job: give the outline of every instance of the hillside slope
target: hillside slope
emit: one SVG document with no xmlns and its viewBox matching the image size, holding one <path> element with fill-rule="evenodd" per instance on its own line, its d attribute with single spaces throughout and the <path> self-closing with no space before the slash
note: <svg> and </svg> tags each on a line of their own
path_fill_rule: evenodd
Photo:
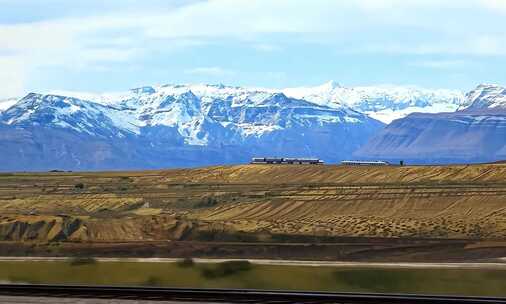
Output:
<svg viewBox="0 0 506 304">
<path fill-rule="evenodd" d="M 136 172 L 5 174 L 0 177 L 0 240 L 25 240 L 48 241 L 64 240 L 85 241 L 210 240 L 241 240 L 245 238 L 254 242 L 340 237 L 379 237 L 491 239 L 506 239 L 506 182 L 506 164 L 486 164 L 484 165 L 448 166 L 363 167 L 292 165 L 256 165 Z"/>
<path fill-rule="evenodd" d="M 456 112 L 431 114 L 423 113 L 413 113 L 404 118 L 395 120 L 376 135 L 354 153 L 356 158 L 381 159 L 395 161 L 404 160 L 414 163 L 454 163 L 487 162 L 501 160 L 506 158 L 506 111 L 504 106 L 506 98 L 506 89 L 498 86 L 486 85 L 480 85 L 474 90 L 468 93 L 465 107 Z"/>
<path fill-rule="evenodd" d="M 500 164 L 478 164 L 480 165 L 402 166 L 353 166 L 331 165 L 320 166 L 304 165 L 250 165 L 228 166 L 218 166 L 190 169 L 179 169 L 164 171 L 153 171 L 160 175 L 164 182 L 173 183 L 201 183 L 262 184 L 268 185 L 277 184 L 369 184 L 373 185 L 380 184 L 407 184 L 428 183 L 433 184 L 478 183 L 502 183 L 506 175 L 506 165 Z"/>
</svg>

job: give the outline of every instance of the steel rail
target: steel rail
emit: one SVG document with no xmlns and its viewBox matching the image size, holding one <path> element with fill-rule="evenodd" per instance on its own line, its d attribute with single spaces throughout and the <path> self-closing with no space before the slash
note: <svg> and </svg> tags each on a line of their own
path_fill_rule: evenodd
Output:
<svg viewBox="0 0 506 304">
<path fill-rule="evenodd" d="M 506 298 L 435 295 L 402 294 L 356 293 L 307 292 L 260 290 L 234 289 L 205 289 L 183 288 L 137 287 L 66 285 L 18 284 L 0 284 L 0 295 L 7 296 L 82 298 L 89 298 L 112 299 L 162 301 L 224 302 L 229 303 L 343 303 L 350 304 L 357 303 L 382 304 L 386 303 L 390 304 L 433 303 L 431 304 L 454 303 L 506 303 Z"/>
</svg>

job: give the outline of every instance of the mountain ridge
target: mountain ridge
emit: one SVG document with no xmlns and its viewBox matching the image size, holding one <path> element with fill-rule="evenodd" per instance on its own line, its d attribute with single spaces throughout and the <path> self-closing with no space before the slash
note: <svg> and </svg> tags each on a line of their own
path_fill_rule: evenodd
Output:
<svg viewBox="0 0 506 304">
<path fill-rule="evenodd" d="M 382 123 L 345 106 L 335 107 L 314 104 L 306 100 L 291 98 L 280 92 L 270 92 L 220 86 L 205 86 L 190 88 L 183 86 L 161 86 L 157 88 L 145 87 L 114 96 L 106 96 L 91 101 L 62 95 L 31 93 L 0 114 L 0 139 L 4 142 L 0 153 L 7 161 L 0 170 L 47 170 L 59 163 L 61 168 L 75 170 L 126 169 L 139 169 L 173 167 L 187 167 L 227 163 L 245 163 L 254 155 L 316 156 L 332 162 L 345 158 L 382 127 Z"/>
<path fill-rule="evenodd" d="M 353 153 L 355 157 L 370 159 L 382 159 L 394 161 L 404 160 L 415 163 L 450 163 L 491 162 L 506 159 L 506 109 L 504 101 L 506 101 L 506 89 L 497 85 L 487 85 L 483 84 L 466 94 L 466 103 L 458 110 L 454 112 L 438 113 L 412 113 L 405 117 L 394 121 L 369 140 L 369 142 Z"/>
<path fill-rule="evenodd" d="M 293 88 L 284 90 L 288 95 L 312 101 L 320 104 L 343 104 L 355 110 L 366 114 L 387 124 L 396 119 L 404 117 L 409 114 L 415 112 L 425 112 L 430 113 L 447 111 L 452 112 L 456 110 L 461 106 L 465 99 L 464 93 L 456 90 L 438 89 L 433 90 L 407 86 L 390 86 L 392 85 L 373 86 L 343 87 L 334 82 L 329 82 L 320 86 L 304 88 Z"/>
<path fill-rule="evenodd" d="M 0 113 L 0 138 L 3 144 L 0 153 L 8 162 L 0 170 L 51 170 L 57 162 L 63 163 L 62 168 L 76 170 L 125 169 L 146 169 L 244 163 L 254 156 L 318 157 L 328 162 L 337 162 L 355 155 L 359 157 L 389 159 L 407 156 L 392 150 L 389 144 L 408 146 L 416 140 L 397 140 L 378 141 L 378 136 L 396 128 L 409 128 L 405 136 L 422 133 L 416 125 L 426 125 L 429 117 L 439 117 L 437 125 L 443 122 L 459 127 L 462 121 L 472 124 L 479 119 L 481 127 L 495 130 L 503 125 L 499 116 L 501 96 L 492 99 L 493 92 L 502 92 L 499 86 L 481 85 L 466 95 L 466 100 L 462 101 L 460 95 L 451 91 L 432 92 L 412 91 L 408 88 L 398 88 L 389 93 L 386 88 L 348 89 L 332 81 L 319 87 L 279 90 L 202 84 L 143 86 L 124 92 L 99 94 L 50 94 L 30 93 Z M 383 131 L 385 124 L 373 118 L 369 110 L 379 115 L 390 112 L 412 120 L 417 123 L 402 125 L 397 118 Z M 419 141 L 428 147 L 444 133 L 445 127 L 440 127 L 438 133 Z M 457 112 L 445 111 L 451 116 L 429 113 L 441 109 L 451 108 Z M 350 100 L 336 97 L 339 92 L 348 92 Z M 428 114 L 409 113 L 419 108 Z M 468 160 L 472 151 L 461 154 Z M 486 101 L 481 101 L 474 95 L 485 97 Z M 421 157 L 414 149 L 412 154 Z M 454 141 L 455 147 L 459 147 L 459 143 Z M 434 159 L 425 155 L 430 162 Z M 367 90 L 372 90 L 362 98 Z M 317 99 L 315 93 L 321 94 Z"/>
<path fill-rule="evenodd" d="M 389 123 L 394 119 L 403 117 L 413 112 L 431 112 L 454 111 L 458 109 L 464 100 L 464 95 L 461 91 L 444 89 L 428 89 L 410 86 L 397 86 L 389 85 L 345 87 L 334 81 L 330 81 L 321 85 L 309 87 L 283 88 L 279 89 L 233 86 L 221 84 L 169 84 L 137 87 L 123 92 L 103 93 L 99 94 L 67 91 L 50 91 L 46 93 L 73 97 L 92 101 L 103 104 L 111 104 L 115 101 L 129 98 L 137 94 L 152 94 L 165 91 L 173 94 L 179 91 L 191 91 L 198 96 L 213 97 L 240 96 L 259 94 L 271 94 L 282 93 L 291 98 L 302 99 L 321 105 L 332 107 L 348 107 L 356 111 L 364 113 L 385 123 Z"/>
</svg>

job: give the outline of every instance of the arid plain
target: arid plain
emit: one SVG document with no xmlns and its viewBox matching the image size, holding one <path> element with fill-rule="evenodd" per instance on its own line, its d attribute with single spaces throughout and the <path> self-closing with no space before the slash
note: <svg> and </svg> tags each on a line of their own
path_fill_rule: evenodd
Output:
<svg viewBox="0 0 506 304">
<path fill-rule="evenodd" d="M 482 164 L 442 166 L 379 166 L 285 165 L 247 165 L 132 172 L 82 172 L 0 173 L 0 255 L 70 256 L 75 255 L 107 256 L 214 257 L 374 261 L 490 261 L 506 256 L 506 164 Z"/>
</svg>

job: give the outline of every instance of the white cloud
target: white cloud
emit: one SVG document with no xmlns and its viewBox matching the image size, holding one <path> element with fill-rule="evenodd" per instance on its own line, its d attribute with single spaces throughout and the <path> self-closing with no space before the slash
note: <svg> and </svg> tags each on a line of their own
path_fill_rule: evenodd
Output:
<svg viewBox="0 0 506 304">
<path fill-rule="evenodd" d="M 429 54 L 506 55 L 506 22 L 500 12 L 505 12 L 506 0 L 473 0 L 451 1 L 421 0 L 375 0 L 345 1 L 259 0 L 255 1 L 223 0 L 213 0 L 166 8 L 144 10 L 139 13 L 109 10 L 104 15 L 86 16 L 45 20 L 37 22 L 13 24 L 0 24 L 0 50 L 13 55 L 0 69 L 0 80 L 10 80 L 11 92 L 26 87 L 27 76 L 41 67 L 53 66 L 80 69 L 90 67 L 103 68 L 109 64 L 120 63 L 129 64 L 136 59 L 157 51 L 165 54 L 168 50 L 186 48 L 221 39 L 246 43 L 259 51 L 271 52 L 284 49 L 282 43 L 271 44 L 272 35 L 283 35 L 283 40 L 302 44 L 315 42 L 342 52 L 373 52 L 399 54 L 425 55 Z M 212 66 L 185 71 L 190 74 L 231 76 L 231 71 Z M 481 9 L 481 19 L 469 20 L 469 16 Z M 271 39 L 263 39 L 267 35 Z"/>
<path fill-rule="evenodd" d="M 451 69 L 460 68 L 464 66 L 469 64 L 470 63 L 464 60 L 421 60 L 419 61 L 415 61 L 408 63 L 409 66 L 425 68 L 438 69 Z"/>
<path fill-rule="evenodd" d="M 482 0 L 481 2 L 483 6 L 484 6 L 494 11 L 506 12 L 506 1 L 502 0 Z"/>
<path fill-rule="evenodd" d="M 379 43 L 364 44 L 344 50 L 344 52 L 349 53 L 359 52 L 366 53 L 410 54 L 423 56 L 440 54 L 449 55 L 493 56 L 502 56 L 506 55 L 506 33 L 503 35 L 489 35 L 485 34 L 478 36 L 469 35 L 464 37 L 455 37 L 443 39 L 440 41 L 424 41 L 413 43 L 392 43 L 388 41 Z"/>
<path fill-rule="evenodd" d="M 196 68 L 186 69 L 183 73 L 190 75 L 204 76 L 217 77 L 221 77 L 232 76 L 236 74 L 236 72 L 232 70 L 225 69 L 220 67 L 198 67 Z"/>
<path fill-rule="evenodd" d="M 0 98 L 16 97 L 20 96 L 24 94 L 26 89 L 25 87 L 26 79 L 26 71 L 23 63 L 21 59 L 17 57 L 11 56 L 0 57 Z"/>
<path fill-rule="evenodd" d="M 452 27 L 452 31 L 465 35 L 471 27 L 474 32 L 481 30 L 481 34 L 486 34 L 477 22 L 470 24 L 461 24 L 466 20 L 451 12 L 456 8 L 471 8 L 480 4 L 485 7 L 498 6 L 506 1 L 479 0 L 455 1 L 416 0 L 408 1 L 400 0 L 322 1 L 281 0 L 277 1 L 260 0 L 256 1 L 215 0 L 213 1 L 199 2 L 169 10 L 156 10 L 140 14 L 120 13 L 113 15 L 67 18 L 31 23 L 8 25 L 0 25 L 0 49 L 16 50 L 21 52 L 42 51 L 74 53 L 89 50 L 98 53 L 96 45 L 104 44 L 119 48 L 136 48 L 149 47 L 143 43 L 159 39 L 172 39 L 171 43 L 178 41 L 196 41 L 203 38 L 226 37 L 253 41 L 259 50 L 273 50 L 279 47 L 271 44 L 262 42 L 257 35 L 284 33 L 306 34 L 329 33 L 325 40 L 330 41 L 356 35 L 363 36 L 373 32 L 405 25 L 411 26 L 410 30 L 422 29 L 427 31 L 434 30 L 436 40 L 441 29 Z M 115 54 L 110 52 L 111 56 L 101 56 L 100 60 L 115 59 Z M 448 14 L 440 14 L 446 10 Z"/>
<path fill-rule="evenodd" d="M 475 37 L 474 39 L 470 41 L 468 47 L 472 52 L 477 54 L 492 55 L 502 55 L 506 54 L 506 34 L 502 35 L 504 36 L 500 36 L 484 35 L 479 37 Z"/>
</svg>

